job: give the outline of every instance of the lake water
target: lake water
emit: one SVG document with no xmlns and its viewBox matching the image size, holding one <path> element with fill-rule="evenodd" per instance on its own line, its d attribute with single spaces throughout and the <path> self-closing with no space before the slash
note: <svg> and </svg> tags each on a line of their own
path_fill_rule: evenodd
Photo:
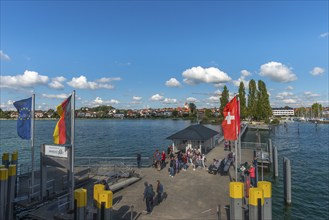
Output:
<svg viewBox="0 0 329 220">
<path fill-rule="evenodd" d="M 270 136 L 273 144 L 278 147 L 279 159 L 279 177 L 274 180 L 271 174 L 265 174 L 264 179 L 273 182 L 273 219 L 278 220 L 285 219 L 289 220 L 302 219 L 329 219 L 329 169 L 328 163 L 329 147 L 329 125 L 321 124 L 317 125 L 309 123 L 292 123 L 287 125 L 287 127 L 279 126 L 272 132 L 261 132 L 261 141 L 265 143 Z M 104 157 L 109 156 L 135 156 L 137 152 L 141 152 L 143 156 L 151 156 L 156 148 L 164 151 L 171 142 L 165 138 L 190 125 L 190 121 L 180 120 L 76 120 L 76 141 L 75 156 L 100 156 Z M 16 121 L 8 120 L 0 121 L 0 141 L 1 153 L 8 152 L 19 151 L 19 162 L 24 163 L 28 166 L 31 160 L 31 141 L 21 140 L 16 133 Z M 35 146 L 36 164 L 39 164 L 39 159 L 40 145 L 44 143 L 48 144 L 52 144 L 52 134 L 56 121 L 44 121 L 42 120 L 35 123 L 36 131 Z M 292 206 L 286 207 L 283 202 L 283 192 L 282 159 L 283 155 L 287 157 L 291 160 L 292 178 Z M 254 142 L 258 139 L 254 131 L 248 131 L 242 141 Z M 215 130 L 220 131 L 220 126 L 207 126 Z"/>
</svg>

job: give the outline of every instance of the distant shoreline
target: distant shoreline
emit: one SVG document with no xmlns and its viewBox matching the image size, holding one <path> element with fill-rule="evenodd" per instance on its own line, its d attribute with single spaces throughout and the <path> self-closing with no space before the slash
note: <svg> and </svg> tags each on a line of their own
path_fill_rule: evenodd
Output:
<svg viewBox="0 0 329 220">
<path fill-rule="evenodd" d="M 193 118 L 192 120 L 188 118 L 122 118 L 124 119 L 118 118 L 74 118 L 77 120 L 180 120 L 185 121 L 190 120 L 188 121 L 193 121 Z M 60 119 L 58 118 L 35 118 L 35 120 L 40 121 L 56 121 Z M 18 119 L 14 118 L 0 118 L 0 121 L 15 121 Z M 207 124 L 218 125 L 222 123 L 220 122 L 215 123 L 217 122 L 202 123 L 202 121 L 199 123 L 203 124 Z"/>
</svg>

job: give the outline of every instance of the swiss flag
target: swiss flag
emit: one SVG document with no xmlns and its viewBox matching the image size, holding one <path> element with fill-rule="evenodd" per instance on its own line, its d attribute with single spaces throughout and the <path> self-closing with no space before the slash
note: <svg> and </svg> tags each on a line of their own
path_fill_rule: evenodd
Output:
<svg viewBox="0 0 329 220">
<path fill-rule="evenodd" d="M 240 115 L 239 102 L 235 96 L 225 107 L 223 111 L 224 121 L 223 119 L 222 126 L 222 130 L 224 135 L 224 139 L 229 140 L 236 140 L 238 139 L 238 135 L 240 132 Z"/>
</svg>

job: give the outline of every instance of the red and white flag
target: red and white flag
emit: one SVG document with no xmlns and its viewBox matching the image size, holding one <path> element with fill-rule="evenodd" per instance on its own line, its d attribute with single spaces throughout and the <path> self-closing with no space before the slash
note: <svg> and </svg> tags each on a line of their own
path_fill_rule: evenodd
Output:
<svg viewBox="0 0 329 220">
<path fill-rule="evenodd" d="M 224 139 L 229 140 L 236 140 L 238 139 L 238 135 L 240 132 L 240 117 L 239 100 L 238 102 L 236 95 L 225 107 L 223 111 L 224 121 L 223 119 L 222 126 L 222 130 L 224 135 Z"/>
</svg>

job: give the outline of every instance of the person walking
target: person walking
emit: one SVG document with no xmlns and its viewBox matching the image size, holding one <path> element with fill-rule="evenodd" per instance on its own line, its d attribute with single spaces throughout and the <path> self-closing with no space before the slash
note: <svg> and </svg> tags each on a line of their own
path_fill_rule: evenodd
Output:
<svg viewBox="0 0 329 220">
<path fill-rule="evenodd" d="M 162 200 L 163 186 L 160 182 L 161 181 L 157 180 L 157 186 L 156 190 L 157 194 L 157 204 L 160 204 Z"/>
<path fill-rule="evenodd" d="M 137 164 L 138 168 L 141 168 L 141 154 L 139 153 L 137 153 Z"/>
</svg>

